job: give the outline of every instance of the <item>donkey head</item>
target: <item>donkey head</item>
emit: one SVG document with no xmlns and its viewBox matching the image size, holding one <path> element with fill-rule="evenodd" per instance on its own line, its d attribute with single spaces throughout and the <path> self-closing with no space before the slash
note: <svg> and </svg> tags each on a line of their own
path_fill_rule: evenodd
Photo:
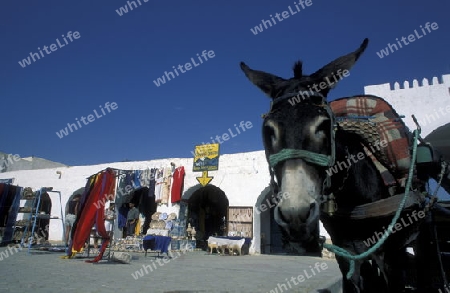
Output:
<svg viewBox="0 0 450 293">
<path fill-rule="evenodd" d="M 250 69 L 245 63 L 241 62 L 240 66 L 249 80 L 272 99 L 270 112 L 265 115 L 262 131 L 266 157 L 271 170 L 273 192 L 282 196 L 278 197 L 279 201 L 274 211 L 275 219 L 282 229 L 285 242 L 298 253 L 316 249 L 318 245 L 318 226 L 320 202 L 326 176 L 325 169 L 334 163 L 334 128 L 333 116 L 326 100 L 327 95 L 340 79 L 349 75 L 348 71 L 355 63 L 367 47 L 368 41 L 366 38 L 359 48 L 353 52 L 337 59 L 310 75 L 303 74 L 302 63 L 298 62 L 293 66 L 294 78 L 286 79 L 265 72 Z"/>
</svg>

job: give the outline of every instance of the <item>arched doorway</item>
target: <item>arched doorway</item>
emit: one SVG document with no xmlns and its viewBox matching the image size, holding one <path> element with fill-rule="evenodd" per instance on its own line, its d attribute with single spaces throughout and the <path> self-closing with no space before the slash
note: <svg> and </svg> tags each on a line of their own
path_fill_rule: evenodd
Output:
<svg viewBox="0 0 450 293">
<path fill-rule="evenodd" d="M 147 230 L 149 229 L 151 220 L 151 216 L 157 211 L 157 204 L 154 196 L 149 196 L 149 187 L 142 187 L 137 189 L 132 192 L 132 197 L 129 202 L 133 202 L 138 209 L 140 213 L 143 217 L 143 223 L 140 223 L 141 229 L 141 233 L 145 235 L 147 234 Z"/>
<path fill-rule="evenodd" d="M 196 239 L 200 242 L 201 247 L 205 247 L 206 240 L 211 236 L 219 236 L 226 235 L 226 226 L 229 203 L 228 199 L 224 192 L 219 188 L 213 185 L 206 185 L 205 187 L 201 187 L 194 191 L 189 198 L 183 198 L 187 203 L 188 210 L 187 217 L 187 225 L 189 224 L 196 229 L 197 233 Z"/>
<path fill-rule="evenodd" d="M 66 203 L 64 211 L 65 211 L 64 213 L 66 216 L 69 210 L 69 204 L 72 200 L 75 195 L 80 194 L 78 195 L 83 195 L 85 190 L 85 187 L 81 187 L 77 189 L 69 196 L 69 197 Z"/>
<path fill-rule="evenodd" d="M 274 211 L 273 207 L 276 205 L 271 201 L 273 200 L 271 188 L 267 186 L 261 193 L 258 198 L 255 207 L 255 225 L 259 220 L 260 234 L 260 250 L 261 254 L 275 254 L 284 252 L 282 242 L 282 236 L 281 231 L 278 225 L 274 219 Z"/>
<path fill-rule="evenodd" d="M 35 232 L 38 235 L 34 234 L 38 238 L 42 238 L 47 241 L 49 237 L 49 231 L 50 217 L 52 205 L 52 202 L 48 193 L 46 192 L 41 195 L 41 196 L 38 213 L 39 212 L 41 214 L 48 215 L 48 218 L 44 217 L 39 217 L 38 220 L 37 224 L 35 228 Z"/>
</svg>

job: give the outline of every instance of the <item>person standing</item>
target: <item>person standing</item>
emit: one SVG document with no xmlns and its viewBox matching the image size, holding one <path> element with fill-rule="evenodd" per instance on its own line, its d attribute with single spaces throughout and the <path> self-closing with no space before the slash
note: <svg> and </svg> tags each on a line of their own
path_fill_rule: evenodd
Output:
<svg viewBox="0 0 450 293">
<path fill-rule="evenodd" d="M 121 231 L 122 229 L 122 238 L 126 238 L 127 236 L 127 216 L 129 209 L 128 205 L 127 203 L 123 203 L 121 207 L 118 210 L 118 227 Z"/>
<path fill-rule="evenodd" d="M 64 222 L 66 227 L 65 232 L 66 247 L 68 245 L 70 238 L 71 231 L 76 220 L 77 215 L 79 211 L 80 205 L 79 205 L 81 197 L 81 194 L 75 194 L 69 204 L 69 206 L 67 214 L 66 214 Z"/>
<path fill-rule="evenodd" d="M 128 211 L 127 220 L 127 228 L 128 236 L 134 236 L 135 234 L 136 225 L 139 217 L 139 210 L 135 207 L 134 203 L 130 202 L 129 204 L 130 210 Z"/>
<path fill-rule="evenodd" d="M 105 209 L 105 227 L 107 234 L 108 232 L 109 237 L 112 237 L 113 232 L 114 220 L 116 218 L 115 211 L 115 203 L 111 202 L 108 209 Z"/>
</svg>

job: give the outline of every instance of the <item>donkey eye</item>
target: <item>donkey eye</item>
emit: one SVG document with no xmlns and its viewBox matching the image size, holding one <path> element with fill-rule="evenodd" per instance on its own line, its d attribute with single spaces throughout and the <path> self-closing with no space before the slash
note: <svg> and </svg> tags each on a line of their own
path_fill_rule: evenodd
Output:
<svg viewBox="0 0 450 293">
<path fill-rule="evenodd" d="M 272 151 L 274 151 L 277 147 L 279 143 L 279 130 L 277 125 L 278 124 L 273 121 L 269 120 L 264 123 L 263 130 L 264 143 L 267 148 Z"/>
<path fill-rule="evenodd" d="M 314 96 L 310 97 L 310 98 L 313 103 L 318 105 L 323 103 L 323 98 L 319 96 Z"/>
<path fill-rule="evenodd" d="M 315 138 L 321 140 L 327 137 L 327 133 L 329 133 L 331 128 L 331 120 L 329 119 L 325 119 L 317 126 L 314 132 Z"/>
</svg>

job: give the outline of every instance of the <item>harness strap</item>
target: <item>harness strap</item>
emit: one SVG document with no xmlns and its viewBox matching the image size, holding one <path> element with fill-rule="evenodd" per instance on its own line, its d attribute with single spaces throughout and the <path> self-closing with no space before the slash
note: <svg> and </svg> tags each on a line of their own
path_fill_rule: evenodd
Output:
<svg viewBox="0 0 450 293">
<path fill-rule="evenodd" d="M 270 155 L 268 159 L 269 163 L 270 185 L 273 193 L 278 195 L 279 188 L 278 184 L 275 180 L 274 167 L 285 160 L 298 158 L 303 159 L 308 162 L 314 164 L 325 167 L 334 165 L 335 161 L 335 129 L 337 125 L 335 123 L 335 117 L 329 104 L 325 101 L 326 99 L 321 93 L 315 92 L 300 91 L 297 94 L 293 93 L 289 93 L 272 101 L 270 109 L 272 110 L 275 105 L 289 98 L 300 95 L 303 97 L 306 96 L 310 97 L 311 95 L 321 97 L 324 102 L 320 107 L 324 108 L 328 115 L 331 121 L 330 126 L 330 146 L 331 156 L 320 154 L 305 150 L 289 149 L 284 149 L 277 153 Z M 322 194 L 331 188 L 331 177 L 327 175 L 323 183 L 322 190 Z M 268 114 L 264 114 L 263 118 L 267 117 Z"/>
<path fill-rule="evenodd" d="M 341 206 L 333 213 L 332 217 L 342 217 L 347 219 L 356 220 L 360 220 L 369 218 L 378 217 L 390 216 L 394 215 L 403 198 L 404 194 L 398 194 L 387 198 L 379 200 L 375 202 L 361 205 L 351 208 L 346 208 Z M 420 192 L 415 191 L 410 193 L 405 203 L 404 209 L 410 208 L 415 205 L 420 205 L 423 201 L 425 199 L 425 195 Z M 327 215 L 331 216 L 328 212 Z M 327 211 L 321 211 L 325 213 Z"/>
<path fill-rule="evenodd" d="M 284 149 L 279 152 L 275 154 L 269 155 L 269 162 L 271 167 L 274 168 L 278 164 L 288 159 L 294 159 L 299 158 L 303 159 L 308 162 L 314 164 L 321 166 L 329 166 L 332 160 L 330 156 L 325 155 L 312 152 L 306 150 L 290 149 Z"/>
<path fill-rule="evenodd" d="M 406 185 L 404 194 L 393 218 L 386 231 L 376 244 L 366 251 L 360 254 L 355 255 L 344 249 L 336 245 L 324 243 L 323 247 L 339 256 L 346 258 L 350 263 L 349 269 L 346 276 L 347 279 L 350 279 L 354 273 L 355 269 L 355 261 L 358 260 L 364 259 L 368 257 L 383 245 L 392 232 L 393 227 L 397 222 L 404 207 L 410 191 L 416 158 L 418 137 L 420 136 L 420 130 L 414 130 L 414 139 L 412 159 L 409 170 L 408 179 Z"/>
<path fill-rule="evenodd" d="M 306 97 L 311 97 L 316 96 L 322 98 L 322 100 L 326 100 L 326 99 L 321 93 L 312 91 L 300 91 L 296 93 L 288 93 L 271 101 L 271 109 L 277 104 L 285 100 L 296 96 L 301 96 L 304 100 L 305 98 Z"/>
</svg>

